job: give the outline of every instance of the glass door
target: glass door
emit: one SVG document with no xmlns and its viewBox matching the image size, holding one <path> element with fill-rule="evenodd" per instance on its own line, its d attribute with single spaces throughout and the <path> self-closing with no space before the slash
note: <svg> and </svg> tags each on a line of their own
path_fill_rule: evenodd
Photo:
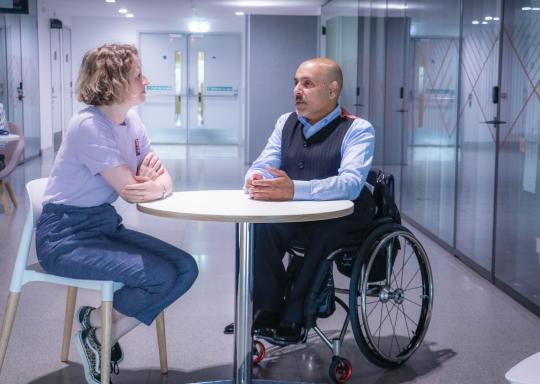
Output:
<svg viewBox="0 0 540 384">
<path fill-rule="evenodd" d="M 6 35 L 6 31 L 5 18 L 0 14 L 0 102 L 4 106 L 4 110 L 7 112 L 9 107 L 8 104 L 8 89 L 7 66 L 7 58 Z"/>
<path fill-rule="evenodd" d="M 465 1 L 463 5 L 462 53 L 460 66 L 461 76 L 460 80 L 461 86 L 459 116 L 459 127 L 460 131 L 459 144 L 456 225 L 456 248 L 464 255 L 485 271 L 491 271 L 493 250 L 493 219 L 496 158 L 496 144 L 498 131 L 503 123 L 498 120 L 497 115 L 500 35 L 501 27 L 501 1 L 485 0 L 481 1 Z"/>
<path fill-rule="evenodd" d="M 187 36 L 183 34 L 140 33 L 140 54 L 143 72 L 151 83 L 147 86 L 147 95 L 145 103 L 140 106 L 141 117 L 145 124 L 151 139 L 155 143 L 187 143 L 187 137 L 187 58 Z"/>
<path fill-rule="evenodd" d="M 537 311 L 540 307 L 540 219 L 538 213 L 540 209 L 540 174 L 539 170 L 540 120 L 540 64 L 538 60 L 540 52 L 540 6 L 537 2 L 506 0 L 504 4 L 504 22 L 502 33 L 501 103 L 500 107 L 501 119 L 507 123 L 500 125 L 497 198 L 496 211 L 496 233 L 494 275 L 497 283 L 501 283 L 520 295 L 522 300 Z"/>
<path fill-rule="evenodd" d="M 358 92 L 357 80 L 358 70 L 358 19 L 357 0 L 337 0 L 329 3 L 322 8 L 322 21 L 325 28 L 326 34 L 324 39 L 326 52 L 325 56 L 337 62 L 341 67 L 343 74 L 344 82 L 339 101 L 341 106 L 345 108 L 350 112 L 356 115 L 359 113 Z"/>
<path fill-rule="evenodd" d="M 147 91 L 147 100 L 140 108 L 142 118 L 154 143 L 228 144 L 238 144 L 241 130 L 241 105 L 239 95 L 241 83 L 241 51 L 240 36 L 236 34 L 218 34 L 140 33 L 140 49 L 143 71 L 150 81 Z"/>
<path fill-rule="evenodd" d="M 241 64 L 240 57 L 241 50 L 239 34 L 203 34 L 189 36 L 188 76 L 188 94 L 189 142 L 193 144 L 238 144 L 241 126 L 241 107 L 239 99 L 239 92 L 241 80 Z"/>
<path fill-rule="evenodd" d="M 459 45 L 460 17 L 460 0 L 440 2 L 425 0 L 405 10 L 405 14 L 410 20 L 408 35 L 410 39 L 408 51 L 408 82 L 405 127 L 403 143 L 403 163 L 401 177 L 401 211 L 418 224 L 450 245 L 454 242 L 455 185 L 457 125 Z"/>
<path fill-rule="evenodd" d="M 39 73 L 37 27 L 37 18 L 33 15 L 23 15 L 7 14 L 0 16 L 0 101 L 4 106 L 8 120 L 17 124 L 23 129 L 25 140 L 25 149 L 23 155 L 24 160 L 40 154 L 39 92 Z"/>
</svg>

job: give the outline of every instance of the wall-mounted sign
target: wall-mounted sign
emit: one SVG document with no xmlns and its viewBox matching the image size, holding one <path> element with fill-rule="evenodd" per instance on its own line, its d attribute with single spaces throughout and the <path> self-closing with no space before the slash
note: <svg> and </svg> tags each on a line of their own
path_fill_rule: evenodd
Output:
<svg viewBox="0 0 540 384">
<path fill-rule="evenodd" d="M 158 91 L 171 91 L 173 90 L 173 86 L 165 85 L 149 85 L 145 87 L 147 90 Z"/>
<path fill-rule="evenodd" d="M 231 92 L 233 91 L 233 87 L 231 86 L 207 86 L 207 91 L 212 92 Z"/>
</svg>

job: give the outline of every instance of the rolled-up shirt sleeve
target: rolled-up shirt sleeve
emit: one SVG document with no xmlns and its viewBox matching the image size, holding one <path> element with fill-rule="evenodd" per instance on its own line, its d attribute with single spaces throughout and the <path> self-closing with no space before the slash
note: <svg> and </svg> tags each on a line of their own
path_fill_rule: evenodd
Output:
<svg viewBox="0 0 540 384">
<path fill-rule="evenodd" d="M 341 148 L 341 152 L 342 158 L 338 172 L 338 175 L 319 180 L 311 180 L 307 181 L 293 180 L 295 190 L 293 200 L 336 200 L 340 199 L 353 200 L 358 197 L 364 185 L 372 165 L 375 139 L 374 130 L 370 123 L 362 119 L 356 119 L 351 126 L 345 136 Z"/>
</svg>

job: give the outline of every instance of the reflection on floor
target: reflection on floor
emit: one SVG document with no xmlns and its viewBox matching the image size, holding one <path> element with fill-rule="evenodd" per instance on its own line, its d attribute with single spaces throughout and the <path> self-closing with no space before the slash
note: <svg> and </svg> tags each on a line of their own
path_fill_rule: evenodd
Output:
<svg viewBox="0 0 540 384">
<path fill-rule="evenodd" d="M 343 347 L 343 355 L 352 361 L 354 373 L 349 383 L 376 384 L 388 383 L 503 384 L 505 372 L 517 362 L 540 349 L 540 319 L 521 306 L 422 235 L 418 234 L 431 260 L 435 284 L 435 298 L 433 318 L 424 343 L 405 365 L 395 370 L 384 370 L 372 365 L 361 355 L 350 330 Z M 119 376 L 113 376 L 113 383 L 185 383 L 232 378 L 233 338 L 222 334 L 223 326 L 233 320 L 234 244 L 234 225 L 225 223 L 199 222 L 157 218 L 138 213 L 131 205 L 119 201 L 118 209 L 127 224 L 181 247 L 196 256 L 201 272 L 193 288 L 166 311 L 167 342 L 170 372 L 167 376 L 160 375 L 154 327 L 140 327 L 121 340 L 126 356 Z M 26 287 L 23 291 L 4 367 L 0 375 L 0 384 L 22 384 L 83 383 L 83 372 L 79 357 L 72 344 L 70 362 L 66 364 L 59 361 L 65 294 L 65 287 L 33 283 Z M 194 189 L 235 189 L 240 187 L 245 169 L 243 162 L 243 148 L 231 146 L 156 146 L 156 150 L 174 177 L 177 190 Z M 282 349 L 270 348 L 271 354 L 253 371 L 256 378 L 323 383 L 329 382 L 327 372 L 331 357 L 329 349 L 312 333 L 307 344 Z M 52 154 L 46 154 L 19 167 L 9 178 L 21 205 L 9 215 L 0 211 L 0 292 L 0 314 L 3 315 L 12 267 L 27 206 L 23 194 L 25 181 L 48 175 L 52 161 Z M 333 317 L 320 322 L 320 328 L 338 333 L 344 314 L 338 309 Z M 98 294 L 80 291 L 78 304 L 96 305 L 99 301 Z M 346 285 L 346 278 L 338 277 L 336 285 Z"/>
</svg>

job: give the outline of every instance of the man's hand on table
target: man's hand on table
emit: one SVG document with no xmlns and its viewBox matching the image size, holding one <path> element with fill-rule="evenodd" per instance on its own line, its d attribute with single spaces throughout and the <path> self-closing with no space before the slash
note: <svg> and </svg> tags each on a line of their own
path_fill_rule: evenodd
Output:
<svg viewBox="0 0 540 384">
<path fill-rule="evenodd" d="M 268 167 L 268 172 L 275 176 L 275 179 L 263 179 L 262 175 L 256 173 L 249 177 L 246 182 L 246 189 L 251 198 L 256 200 L 273 201 L 281 201 L 292 200 L 294 195 L 294 182 L 288 177 L 287 173 L 279 169 L 271 167 Z"/>
</svg>

